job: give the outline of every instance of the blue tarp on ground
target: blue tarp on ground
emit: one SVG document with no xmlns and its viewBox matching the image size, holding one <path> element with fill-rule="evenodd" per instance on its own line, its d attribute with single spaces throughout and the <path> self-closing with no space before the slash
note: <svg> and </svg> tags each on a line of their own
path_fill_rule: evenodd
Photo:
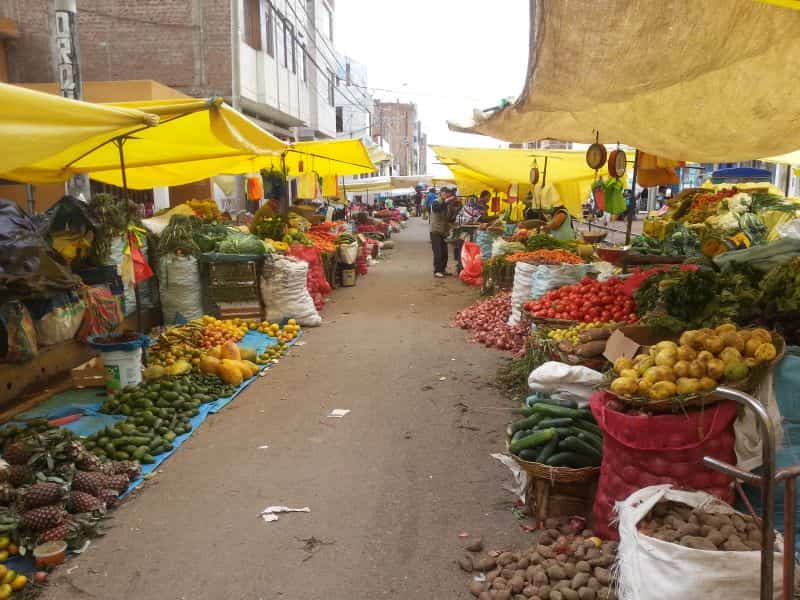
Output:
<svg viewBox="0 0 800 600">
<path fill-rule="evenodd" d="M 125 419 L 124 415 L 110 415 L 99 412 L 101 407 L 107 396 L 104 390 L 93 389 L 70 390 L 54 396 L 36 407 L 17 415 L 17 422 L 38 418 L 57 419 L 73 415 L 80 415 L 79 419 L 62 426 L 81 436 L 88 436 L 108 426 Z M 154 471 L 186 441 L 209 415 L 217 413 L 236 398 L 242 391 L 260 376 L 255 376 L 243 382 L 232 395 L 201 406 L 198 415 L 191 419 L 192 431 L 177 437 L 173 442 L 172 450 L 155 456 L 155 463 L 148 465 L 142 465 L 142 477 L 134 481 L 122 497 L 126 496 L 143 482 L 145 477 Z M 260 332 L 250 331 L 237 345 L 253 348 L 261 355 L 269 346 L 277 345 L 278 340 Z M 265 371 L 275 365 L 267 365 L 262 368 L 261 377 Z M 287 345 L 291 346 L 301 338 L 301 334 Z"/>
</svg>

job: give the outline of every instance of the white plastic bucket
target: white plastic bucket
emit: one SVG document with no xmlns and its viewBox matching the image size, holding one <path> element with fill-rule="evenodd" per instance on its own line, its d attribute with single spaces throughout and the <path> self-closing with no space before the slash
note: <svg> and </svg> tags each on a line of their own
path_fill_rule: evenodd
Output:
<svg viewBox="0 0 800 600">
<path fill-rule="evenodd" d="M 129 350 L 99 351 L 104 365 L 106 377 L 106 388 L 110 395 L 117 393 L 127 386 L 140 384 L 142 380 L 142 349 L 140 346 Z"/>
</svg>

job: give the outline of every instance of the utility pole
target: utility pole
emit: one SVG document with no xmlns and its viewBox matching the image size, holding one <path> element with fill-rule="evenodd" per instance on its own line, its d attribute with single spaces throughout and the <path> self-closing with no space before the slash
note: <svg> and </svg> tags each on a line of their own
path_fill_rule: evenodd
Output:
<svg viewBox="0 0 800 600">
<path fill-rule="evenodd" d="M 77 9 L 76 0 L 55 0 L 55 21 L 54 36 L 56 77 L 59 87 L 60 94 L 64 97 L 79 100 L 83 99 L 83 84 L 80 66 L 80 56 Z M 90 194 L 89 178 L 85 175 L 75 175 L 66 184 L 66 192 L 71 195 L 89 200 Z"/>
</svg>

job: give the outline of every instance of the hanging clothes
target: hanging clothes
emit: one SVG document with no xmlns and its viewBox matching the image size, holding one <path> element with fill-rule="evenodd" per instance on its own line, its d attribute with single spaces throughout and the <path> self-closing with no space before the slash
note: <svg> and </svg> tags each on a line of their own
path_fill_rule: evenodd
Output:
<svg viewBox="0 0 800 600">
<path fill-rule="evenodd" d="M 317 177 L 314 173 L 309 172 L 297 176 L 297 197 L 303 199 L 313 199 L 317 197 L 317 188 L 318 184 Z"/>
<path fill-rule="evenodd" d="M 322 197 L 338 197 L 339 195 L 338 183 L 339 183 L 337 175 L 329 175 L 327 176 L 323 176 L 322 181 Z"/>
</svg>

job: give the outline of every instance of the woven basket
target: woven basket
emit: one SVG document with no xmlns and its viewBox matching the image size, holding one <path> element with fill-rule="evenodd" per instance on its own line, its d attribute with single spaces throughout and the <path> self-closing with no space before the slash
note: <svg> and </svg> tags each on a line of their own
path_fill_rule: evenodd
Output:
<svg viewBox="0 0 800 600">
<path fill-rule="evenodd" d="M 560 319 L 548 318 L 535 316 L 524 309 L 522 312 L 528 320 L 528 321 L 541 327 L 546 327 L 550 329 L 566 329 L 577 325 L 579 321 Z"/>
<path fill-rule="evenodd" d="M 511 453 L 509 447 L 509 439 L 506 437 L 506 449 L 508 453 L 532 478 L 545 480 L 554 483 L 582 483 L 591 481 L 599 475 L 600 467 L 590 467 L 575 469 L 567 467 L 555 467 L 530 461 L 526 461 Z"/>
<path fill-rule="evenodd" d="M 518 456 L 511 454 L 514 459 L 532 478 L 545 480 L 555 483 L 584 483 L 589 482 L 599 476 L 600 467 L 589 467 L 577 469 L 565 467 L 555 467 L 539 463 L 522 460 Z"/>
<path fill-rule="evenodd" d="M 615 376 L 611 370 L 607 375 L 606 381 L 598 388 L 616 397 L 620 403 L 630 408 L 643 409 L 655 413 L 666 413 L 681 412 L 689 408 L 702 408 L 713 405 L 725 399 L 716 395 L 712 391 L 707 393 L 677 396 L 661 400 L 654 400 L 642 397 L 629 397 L 621 396 L 611 391 L 610 386 L 611 381 Z M 763 381 L 773 367 L 781 361 L 785 354 L 786 347 L 785 340 L 777 332 L 771 331 L 772 341 L 777 351 L 776 357 L 770 362 L 759 365 L 752 370 L 747 378 L 739 382 L 725 383 L 725 386 L 747 393 L 753 393 Z"/>
</svg>

